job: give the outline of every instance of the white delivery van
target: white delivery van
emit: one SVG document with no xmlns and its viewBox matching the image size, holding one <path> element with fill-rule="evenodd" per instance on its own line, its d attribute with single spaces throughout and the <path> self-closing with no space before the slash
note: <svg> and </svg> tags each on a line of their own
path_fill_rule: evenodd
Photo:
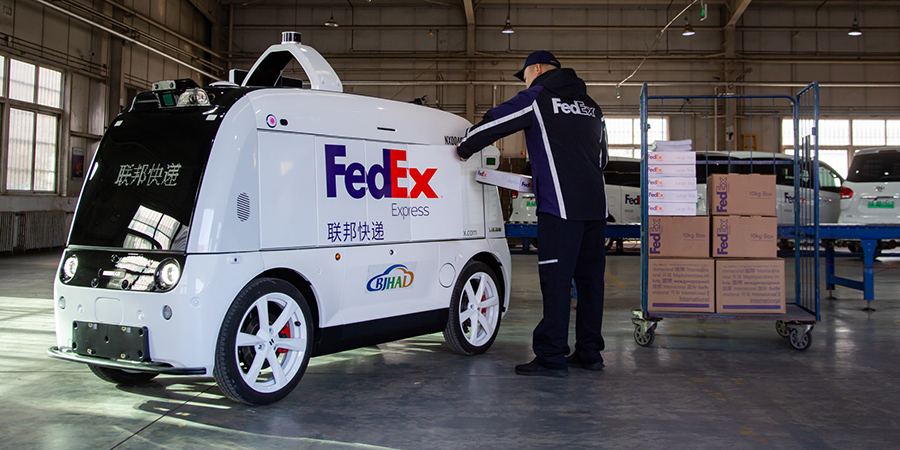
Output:
<svg viewBox="0 0 900 450">
<path fill-rule="evenodd" d="M 609 213 L 608 222 L 631 223 L 640 223 L 640 160 L 633 158 L 610 156 L 607 164 L 603 171 L 606 187 L 607 202 Z M 510 223 L 537 224 L 536 201 L 534 193 L 523 193 L 513 192 L 512 196 L 511 207 Z"/>
<path fill-rule="evenodd" d="M 841 193 L 840 223 L 849 224 L 900 224 L 900 205 L 896 205 L 900 197 L 900 147 L 884 147 L 858 150 L 852 159 L 847 180 Z"/>
<path fill-rule="evenodd" d="M 727 173 L 759 173 L 776 175 L 777 218 L 779 224 L 792 224 L 794 220 L 794 175 L 793 156 L 773 153 L 741 151 L 733 152 L 697 151 L 696 175 L 697 179 L 697 215 L 707 215 L 706 182 L 709 175 Z M 609 213 L 608 221 L 620 223 L 640 223 L 640 159 L 610 156 L 609 162 L 604 169 Z M 820 223 L 836 223 L 840 214 L 840 201 L 843 178 L 833 169 L 825 163 L 820 161 L 819 168 L 820 192 Z M 510 222 L 527 223 L 537 223 L 534 194 L 520 194 L 513 200 Z M 810 193 L 801 193 L 799 201 L 804 202 Z"/>
<path fill-rule="evenodd" d="M 299 44 L 299 33 L 285 33 L 282 44 L 269 47 L 240 83 L 215 83 L 201 90 L 188 79 L 154 83 L 154 92 L 138 94 L 130 110 L 119 115 L 105 134 L 89 170 L 53 289 L 57 344 L 47 352 L 52 356 L 88 364 L 99 377 L 115 383 L 142 383 L 159 374 L 212 375 L 228 398 L 250 404 L 266 404 L 283 398 L 297 385 L 313 356 L 441 331 L 454 351 L 469 355 L 486 351 L 494 341 L 509 300 L 510 262 L 497 188 L 476 183 L 473 176 L 484 160 L 498 161 L 499 151 L 488 147 L 479 158 L 460 163 L 454 147 L 470 124 L 456 115 L 413 104 L 346 94 L 332 68 L 313 48 Z M 280 87 L 299 84 L 281 76 L 289 62 L 296 61 L 308 75 L 311 89 Z"/>
<path fill-rule="evenodd" d="M 698 215 L 707 213 L 706 196 L 706 178 L 708 174 L 719 173 L 751 173 L 776 175 L 776 213 L 779 224 L 794 224 L 794 202 L 805 202 L 813 193 L 808 189 L 802 189 L 798 200 L 794 190 L 794 168 L 792 155 L 763 152 L 740 151 L 730 152 L 698 151 L 698 161 L 706 158 L 711 163 L 697 166 L 698 182 Z M 843 177 L 827 164 L 819 161 L 819 214 L 820 223 L 837 223 L 840 212 L 840 200 Z M 804 168 L 801 178 L 806 181 L 809 175 Z"/>
</svg>

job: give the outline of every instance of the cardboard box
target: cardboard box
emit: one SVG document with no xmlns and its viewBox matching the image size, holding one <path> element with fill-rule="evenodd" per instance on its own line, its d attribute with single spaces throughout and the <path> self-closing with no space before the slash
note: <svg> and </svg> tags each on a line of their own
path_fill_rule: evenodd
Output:
<svg viewBox="0 0 900 450">
<path fill-rule="evenodd" d="M 669 312 L 715 312 L 715 261 L 711 259 L 686 259 L 654 258 L 648 260 L 648 285 L 647 289 L 648 311 Z"/>
<path fill-rule="evenodd" d="M 648 190 L 648 197 L 651 202 L 666 203 L 696 203 L 698 199 L 698 195 L 696 190 Z"/>
<path fill-rule="evenodd" d="M 647 157 L 648 164 L 653 165 L 661 165 L 678 164 L 685 165 L 689 164 L 694 166 L 696 162 L 696 153 L 689 151 L 663 151 L 661 152 L 648 152 Z"/>
<path fill-rule="evenodd" d="M 774 175 L 746 174 L 713 174 L 707 178 L 707 196 L 710 215 L 739 215 L 776 216 L 776 184 Z"/>
<path fill-rule="evenodd" d="M 711 237 L 712 247 L 711 256 L 715 258 L 775 258 L 777 254 L 777 217 L 748 216 L 711 216 Z"/>
<path fill-rule="evenodd" d="M 532 178 L 530 176 L 522 175 L 499 171 L 491 169 L 479 168 L 476 172 L 476 181 L 483 183 L 492 185 L 525 193 L 529 193 L 533 192 Z"/>
<path fill-rule="evenodd" d="M 655 176 L 651 173 L 648 177 L 648 188 L 651 190 L 692 190 L 696 191 L 697 188 L 696 177 L 659 177 Z"/>
<path fill-rule="evenodd" d="M 708 258 L 710 237 L 709 232 L 709 216 L 700 216 L 698 217 L 649 217 L 648 234 L 648 256 L 655 257 Z"/>
<path fill-rule="evenodd" d="M 694 203 L 657 202 L 652 200 L 648 202 L 648 214 L 651 216 L 696 216 L 696 203 Z"/>
<path fill-rule="evenodd" d="M 786 312 L 785 299 L 785 274 L 784 259 L 762 259 L 722 260 L 716 260 L 716 287 L 715 296 L 717 313 L 757 313 L 782 314 Z"/>
<path fill-rule="evenodd" d="M 648 164 L 648 173 L 650 177 L 660 178 L 663 177 L 696 177 L 696 165 L 692 163 L 690 164 Z"/>
</svg>

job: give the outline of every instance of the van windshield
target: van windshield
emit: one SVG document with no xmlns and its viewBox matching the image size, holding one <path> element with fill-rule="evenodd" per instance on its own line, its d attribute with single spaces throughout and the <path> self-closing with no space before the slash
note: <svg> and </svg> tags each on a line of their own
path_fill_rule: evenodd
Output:
<svg viewBox="0 0 900 450">
<path fill-rule="evenodd" d="M 852 160 L 847 180 L 853 182 L 877 182 L 900 181 L 900 152 L 894 151 L 881 151 L 877 153 L 857 154 Z"/>
<path fill-rule="evenodd" d="M 184 110 L 159 110 L 147 112 L 130 112 L 119 116 L 104 136 L 88 175 L 74 220 L 69 245 L 78 245 L 130 249 L 155 250 L 185 250 L 195 201 L 220 120 L 207 120 L 208 116 L 192 108 Z"/>
</svg>

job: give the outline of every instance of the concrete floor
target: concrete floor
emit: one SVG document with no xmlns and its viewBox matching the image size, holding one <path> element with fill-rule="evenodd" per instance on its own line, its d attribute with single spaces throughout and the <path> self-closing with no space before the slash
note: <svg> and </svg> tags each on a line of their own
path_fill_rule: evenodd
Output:
<svg viewBox="0 0 900 450">
<path fill-rule="evenodd" d="M 51 303 L 52 281 L 60 252 L 0 258 L 0 448 L 31 449 L 178 449 L 505 448 L 683 448 L 736 449 L 781 448 L 835 449 L 888 447 L 900 437 L 900 422 L 894 409 L 900 402 L 900 306 L 898 289 L 900 258 L 884 258 L 877 263 L 875 312 L 863 312 L 862 293 L 838 287 L 835 300 L 822 299 L 822 322 L 815 327 L 811 349 L 799 353 L 775 333 L 774 323 L 667 319 L 660 324 L 653 347 L 635 345 L 629 311 L 639 306 L 639 257 L 614 255 L 608 259 L 606 314 L 604 324 L 606 369 L 597 374 L 574 368 L 565 380 L 515 376 L 513 366 L 531 360 L 530 337 L 541 311 L 535 255 L 514 255 L 512 304 L 491 351 L 477 357 L 454 355 L 437 334 L 313 359 L 299 387 L 283 401 L 266 407 L 248 407 L 226 400 L 210 378 L 159 377 L 148 385 L 135 388 L 118 387 L 98 379 L 83 365 L 47 358 L 44 350 L 55 343 Z M 842 258 L 837 272 L 860 279 L 859 258 Z"/>
</svg>

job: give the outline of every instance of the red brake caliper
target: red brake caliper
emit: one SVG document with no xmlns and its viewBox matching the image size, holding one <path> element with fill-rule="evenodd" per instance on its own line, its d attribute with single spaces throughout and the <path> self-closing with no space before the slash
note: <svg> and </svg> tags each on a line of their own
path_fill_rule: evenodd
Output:
<svg viewBox="0 0 900 450">
<path fill-rule="evenodd" d="M 289 325 L 287 322 L 281 331 L 279 331 L 278 336 L 281 338 L 290 338 L 290 330 Z M 277 349 L 276 350 L 276 354 L 284 354 L 288 352 L 288 350 L 279 348 Z"/>
</svg>

